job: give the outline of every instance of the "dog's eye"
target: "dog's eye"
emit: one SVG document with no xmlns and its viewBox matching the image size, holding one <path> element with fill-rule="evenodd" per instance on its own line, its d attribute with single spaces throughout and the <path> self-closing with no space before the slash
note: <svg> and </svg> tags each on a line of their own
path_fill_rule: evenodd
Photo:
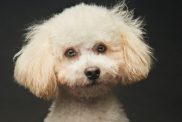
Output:
<svg viewBox="0 0 182 122">
<path fill-rule="evenodd" d="M 105 53 L 107 49 L 107 47 L 103 44 L 100 44 L 96 45 L 96 51 L 99 53 Z"/>
<path fill-rule="evenodd" d="M 67 57 L 73 57 L 77 55 L 77 52 L 72 48 L 70 48 L 66 50 L 65 55 Z"/>
</svg>

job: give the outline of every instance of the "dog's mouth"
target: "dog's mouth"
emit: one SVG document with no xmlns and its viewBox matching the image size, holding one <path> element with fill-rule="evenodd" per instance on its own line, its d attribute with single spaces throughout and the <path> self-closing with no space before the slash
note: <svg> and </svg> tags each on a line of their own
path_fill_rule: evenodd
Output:
<svg viewBox="0 0 182 122">
<path fill-rule="evenodd" d="M 87 87 L 94 87 L 100 85 L 101 83 L 96 80 L 92 81 L 90 81 L 90 83 L 85 86 Z"/>
</svg>

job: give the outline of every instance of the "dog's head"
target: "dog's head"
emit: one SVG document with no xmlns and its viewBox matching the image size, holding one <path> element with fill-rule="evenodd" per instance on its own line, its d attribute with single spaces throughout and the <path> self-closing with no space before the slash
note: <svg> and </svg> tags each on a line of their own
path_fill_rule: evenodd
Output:
<svg viewBox="0 0 182 122">
<path fill-rule="evenodd" d="M 27 43 L 18 54 L 18 57 L 16 62 L 14 75 L 18 83 L 26 87 L 38 97 L 51 98 L 55 93 L 59 86 L 65 86 L 73 95 L 91 97 L 100 95 L 106 93 L 111 88 L 119 83 L 127 84 L 135 82 L 147 77 L 149 71 L 151 66 L 151 52 L 150 48 L 143 40 L 143 31 L 141 27 L 141 21 L 134 19 L 131 12 L 123 10 L 123 5 L 109 9 L 92 5 L 81 4 L 74 7 L 67 9 L 60 14 L 54 16 L 42 24 L 31 27 L 29 32 L 26 37 Z"/>
</svg>

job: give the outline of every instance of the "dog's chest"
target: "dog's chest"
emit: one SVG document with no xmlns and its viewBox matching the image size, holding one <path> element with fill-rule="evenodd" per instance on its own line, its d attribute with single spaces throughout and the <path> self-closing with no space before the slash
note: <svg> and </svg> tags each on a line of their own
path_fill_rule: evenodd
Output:
<svg viewBox="0 0 182 122">
<path fill-rule="evenodd" d="M 59 102 L 54 103 L 51 108 L 51 111 L 45 120 L 45 122 L 128 122 L 128 119 L 127 119 L 125 114 L 122 109 L 120 104 L 116 100 L 112 98 L 113 99 L 105 99 L 101 101 L 95 101 L 87 102 L 81 101 L 83 102 L 65 100 L 61 102 L 57 103 Z"/>
</svg>

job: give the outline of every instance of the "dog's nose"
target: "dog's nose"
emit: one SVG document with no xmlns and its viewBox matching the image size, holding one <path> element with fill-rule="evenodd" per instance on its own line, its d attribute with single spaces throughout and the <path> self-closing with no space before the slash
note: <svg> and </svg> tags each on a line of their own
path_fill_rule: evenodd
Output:
<svg viewBox="0 0 182 122">
<path fill-rule="evenodd" d="M 91 80 L 95 80 L 99 78 L 100 74 L 100 69 L 97 67 L 90 67 L 86 68 L 84 72 L 88 79 Z"/>
</svg>

